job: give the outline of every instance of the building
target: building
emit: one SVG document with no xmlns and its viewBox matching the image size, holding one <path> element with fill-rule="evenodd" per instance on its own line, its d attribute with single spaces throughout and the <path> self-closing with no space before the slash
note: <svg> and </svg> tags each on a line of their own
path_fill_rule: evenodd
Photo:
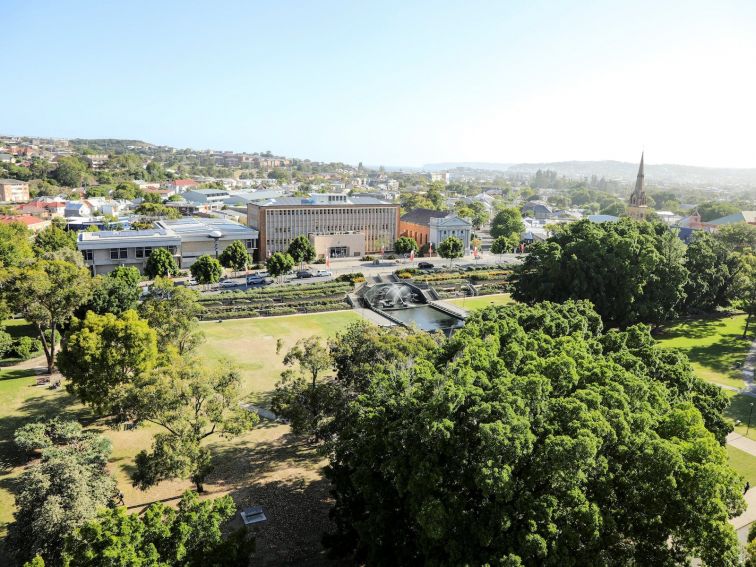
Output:
<svg viewBox="0 0 756 567">
<path fill-rule="evenodd" d="M 242 241 L 250 254 L 254 254 L 258 244 L 258 231 L 226 219 L 208 218 L 184 218 L 175 220 L 164 220 L 156 221 L 156 226 L 178 236 L 180 240 L 180 259 L 179 264 L 181 268 L 187 268 L 202 255 L 216 256 L 234 241 Z"/>
<path fill-rule="evenodd" d="M 756 211 L 740 211 L 742 212 L 732 214 L 727 216 L 705 222 L 704 224 L 716 230 L 722 226 L 730 224 L 747 223 L 747 224 L 756 225 Z"/>
<path fill-rule="evenodd" d="M 108 162 L 109 156 L 106 154 L 92 154 L 90 155 L 83 156 L 83 160 L 88 163 L 93 170 L 98 170 Z"/>
<path fill-rule="evenodd" d="M 541 201 L 528 201 L 520 208 L 522 215 L 528 215 L 540 220 L 554 218 L 555 213 L 551 206 Z"/>
<path fill-rule="evenodd" d="M 251 254 L 257 246 L 257 231 L 225 219 L 187 219 L 157 221 L 155 229 L 87 232 L 78 233 L 77 247 L 82 253 L 86 263 L 95 275 L 109 272 L 118 266 L 133 266 L 142 271 L 151 252 L 156 248 L 167 248 L 182 269 L 190 267 L 201 255 L 217 256 L 228 245 L 237 240 L 243 241 Z"/>
<path fill-rule="evenodd" d="M 430 232 L 430 220 L 433 218 L 442 218 L 448 215 L 448 212 L 422 208 L 418 208 L 401 216 L 400 220 L 399 231 L 400 236 L 404 236 L 412 238 L 417 242 L 419 248 L 430 242 L 432 242 Z"/>
<path fill-rule="evenodd" d="M 197 182 L 191 179 L 176 179 L 178 180 L 173 180 L 166 183 L 165 186 L 168 189 L 173 193 L 182 193 L 186 191 L 196 189 L 199 185 Z"/>
<path fill-rule="evenodd" d="M 50 220 L 43 219 L 32 215 L 12 215 L 10 216 L 0 216 L 0 223 L 5 224 L 16 223 L 20 223 L 24 225 L 34 233 L 39 232 L 51 224 Z"/>
<path fill-rule="evenodd" d="M 182 196 L 187 202 L 210 205 L 220 209 L 229 195 L 228 191 L 217 189 L 203 188 L 185 191 Z"/>
<path fill-rule="evenodd" d="M 451 236 L 456 236 L 462 240 L 465 251 L 470 249 L 472 222 L 447 211 L 440 211 L 429 209 L 416 209 L 400 217 L 400 235 L 412 238 L 417 242 L 420 248 L 431 242 L 435 249 L 441 241 Z"/>
<path fill-rule="evenodd" d="M 332 257 L 350 257 L 379 252 L 383 249 L 390 249 L 398 236 L 399 222 L 399 205 L 385 202 L 375 198 L 337 194 L 313 194 L 307 197 L 281 197 L 252 202 L 247 205 L 247 223 L 259 231 L 259 243 L 260 258 L 264 258 L 274 253 L 286 250 L 293 239 L 302 235 L 307 235 L 315 245 L 320 255 L 328 255 Z"/>
<path fill-rule="evenodd" d="M 0 201 L 5 202 L 24 202 L 29 200 L 29 186 L 26 182 L 13 179 L 0 179 Z"/>
<path fill-rule="evenodd" d="M 36 199 L 32 200 L 25 204 L 18 206 L 17 210 L 22 213 L 45 218 L 58 217 L 64 216 L 66 201 L 48 197 L 41 197 Z"/>
<path fill-rule="evenodd" d="M 642 153 L 635 187 L 629 199 L 629 205 L 627 209 L 627 213 L 629 217 L 638 220 L 643 220 L 653 211 L 647 206 L 644 182 L 644 154 Z"/>
</svg>

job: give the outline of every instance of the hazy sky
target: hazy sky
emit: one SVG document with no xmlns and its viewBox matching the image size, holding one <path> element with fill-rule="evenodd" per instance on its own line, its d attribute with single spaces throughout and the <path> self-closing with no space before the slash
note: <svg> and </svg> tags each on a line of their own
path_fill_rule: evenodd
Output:
<svg viewBox="0 0 756 567">
<path fill-rule="evenodd" d="M 0 133 L 70 137 L 122 137 L 181 147 L 265 151 L 305 158 L 391 165 L 415 165 L 443 161 L 488 161 L 503 162 L 605 159 L 636 161 L 643 147 L 650 163 L 756 167 L 756 1 L 503 1 L 279 1 L 57 1 L 3 0 L 3 56 L 0 71 Z"/>
</svg>

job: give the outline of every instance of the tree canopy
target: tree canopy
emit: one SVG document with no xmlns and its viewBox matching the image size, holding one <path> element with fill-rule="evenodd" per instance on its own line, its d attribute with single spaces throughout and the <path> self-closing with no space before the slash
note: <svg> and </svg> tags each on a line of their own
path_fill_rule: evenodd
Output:
<svg viewBox="0 0 756 567">
<path fill-rule="evenodd" d="M 291 271 L 296 263 L 289 253 L 279 252 L 274 254 L 267 260 L 266 265 L 268 271 L 271 276 L 280 278 Z"/>
<path fill-rule="evenodd" d="M 130 309 L 136 308 L 141 292 L 139 285 L 141 278 L 139 272 L 135 267 L 127 266 L 118 266 L 107 275 L 93 277 L 93 287 L 92 296 L 85 307 L 99 314 L 111 313 L 118 315 Z"/>
<path fill-rule="evenodd" d="M 31 232 L 23 223 L 17 222 L 0 223 L 0 267 L 16 267 L 24 262 L 32 259 L 34 254 L 30 240 Z"/>
<path fill-rule="evenodd" d="M 223 250 L 219 256 L 219 260 L 222 266 L 230 269 L 236 272 L 246 269 L 251 262 L 251 257 L 243 242 L 238 240 L 233 242 Z"/>
<path fill-rule="evenodd" d="M 198 325 L 198 321 L 203 309 L 198 300 L 199 296 L 198 292 L 183 286 L 176 285 L 169 279 L 157 278 L 150 287 L 149 291 L 138 308 L 139 313 L 157 334 L 159 352 L 165 352 L 170 348 L 175 348 L 179 354 L 186 354 L 202 342 L 203 337 Z"/>
<path fill-rule="evenodd" d="M 218 260 L 208 255 L 201 255 L 190 267 L 190 271 L 194 279 L 200 284 L 210 284 L 217 283 L 220 279 L 223 272 L 223 268 Z"/>
<path fill-rule="evenodd" d="M 402 236 L 394 244 L 394 251 L 398 254 L 409 254 L 413 251 L 418 252 L 418 245 L 414 238 Z"/>
<path fill-rule="evenodd" d="M 607 324 L 624 326 L 638 322 L 657 324 L 673 317 L 685 298 L 684 287 L 688 275 L 685 266 L 684 246 L 666 227 L 624 218 L 616 222 L 595 223 L 585 220 L 564 226 L 544 242 L 534 243 L 521 266 L 517 268 L 513 295 L 517 300 L 529 302 L 546 300 L 560 302 L 569 299 L 589 299 Z"/>
<path fill-rule="evenodd" d="M 306 236 L 301 235 L 292 240 L 288 247 L 287 252 L 293 259 L 297 263 L 301 266 L 305 263 L 311 262 L 315 259 L 316 255 L 314 246 Z"/>
<path fill-rule="evenodd" d="M 176 275 L 179 271 L 178 265 L 175 258 L 167 248 L 154 248 L 151 252 L 145 264 L 144 271 L 149 279 L 154 279 L 158 277 L 168 277 Z"/>
<path fill-rule="evenodd" d="M 439 244 L 437 252 L 442 258 L 449 259 L 451 264 L 454 259 L 462 257 L 464 254 L 464 245 L 461 239 L 455 236 L 449 236 Z"/>
<path fill-rule="evenodd" d="M 525 228 L 520 211 L 514 208 L 502 208 L 495 215 L 491 222 L 490 234 L 494 238 L 502 236 L 511 238 L 515 235 L 519 242 L 519 236 Z"/>
<path fill-rule="evenodd" d="M 353 552 L 366 564 L 509 565 L 687 564 L 689 557 L 701 557 L 707 564 L 738 565 L 738 543 L 728 519 L 743 511 L 742 480 L 730 466 L 722 443 L 730 426 L 721 415 L 728 401 L 716 387 L 696 378 L 684 355 L 658 347 L 646 326 L 604 332 L 600 318 L 587 302 L 489 307 L 472 315 L 463 328 L 438 347 L 416 344 L 411 353 L 401 353 L 393 343 L 341 336 L 334 348 L 338 383 L 344 393 L 331 426 L 334 430 L 326 447 L 331 462 L 326 471 L 336 503 L 332 514 L 339 530 L 326 540 L 334 551 Z"/>
</svg>

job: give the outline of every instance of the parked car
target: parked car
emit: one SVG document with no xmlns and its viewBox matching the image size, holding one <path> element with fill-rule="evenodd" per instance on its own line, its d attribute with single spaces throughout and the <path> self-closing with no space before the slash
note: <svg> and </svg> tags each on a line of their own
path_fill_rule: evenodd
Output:
<svg viewBox="0 0 756 567">
<path fill-rule="evenodd" d="M 329 277 L 333 275 L 333 274 L 330 270 L 320 269 L 315 272 L 314 276 L 317 277 Z"/>
<path fill-rule="evenodd" d="M 249 285 L 258 285 L 266 283 L 266 279 L 260 275 L 259 274 L 255 274 L 247 277 L 246 282 Z"/>
<path fill-rule="evenodd" d="M 296 271 L 296 278 L 299 279 L 308 278 L 312 278 L 313 276 L 312 272 L 311 272 L 307 270 Z"/>
<path fill-rule="evenodd" d="M 435 265 L 429 262 L 419 262 L 418 264 L 418 268 L 421 269 L 433 269 Z"/>
<path fill-rule="evenodd" d="M 237 281 L 231 280 L 225 280 L 221 282 L 220 281 L 219 287 L 225 289 L 238 287 L 236 286 L 239 285 Z"/>
</svg>

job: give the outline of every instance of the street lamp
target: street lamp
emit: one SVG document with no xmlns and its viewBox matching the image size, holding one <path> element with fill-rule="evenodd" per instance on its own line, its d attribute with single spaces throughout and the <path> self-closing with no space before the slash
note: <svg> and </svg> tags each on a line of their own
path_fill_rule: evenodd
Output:
<svg viewBox="0 0 756 567">
<path fill-rule="evenodd" d="M 752 402 L 748 405 L 750 405 L 749 415 L 748 420 L 746 436 L 747 437 L 750 429 L 751 417 L 753 409 L 754 403 Z"/>
<path fill-rule="evenodd" d="M 214 246 L 216 260 L 218 257 L 218 243 L 219 239 L 223 236 L 221 232 L 217 230 L 213 230 L 208 234 L 208 238 L 212 238 L 214 241 Z"/>
</svg>

